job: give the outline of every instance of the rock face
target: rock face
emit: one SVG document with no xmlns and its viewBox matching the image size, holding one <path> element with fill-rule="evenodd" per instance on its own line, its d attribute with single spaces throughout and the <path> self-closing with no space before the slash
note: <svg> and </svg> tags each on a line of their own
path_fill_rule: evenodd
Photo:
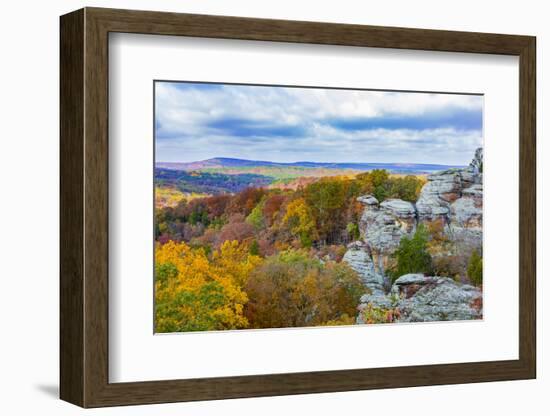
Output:
<svg viewBox="0 0 550 416">
<path fill-rule="evenodd" d="M 481 232 L 482 225 L 483 201 L 483 186 L 480 184 L 475 184 L 470 187 L 463 190 L 462 193 L 462 197 L 453 202 L 450 207 L 450 212 L 449 219 L 452 226 L 456 228 L 463 228 Z"/>
<path fill-rule="evenodd" d="M 416 210 L 412 203 L 396 199 L 390 199 L 385 201 L 380 204 L 376 198 L 370 195 L 357 199 L 364 204 L 365 208 L 360 221 L 360 229 L 362 233 L 364 241 L 364 247 L 368 248 L 370 254 L 373 262 L 376 273 L 383 275 L 387 264 L 388 256 L 397 248 L 402 237 L 415 231 L 416 223 Z"/>
<path fill-rule="evenodd" d="M 393 311 L 393 316 L 397 317 L 391 322 L 422 322 L 437 321 L 482 319 L 483 315 L 482 306 L 482 294 L 481 290 L 470 285 L 460 284 L 447 277 L 432 277 L 419 274 L 406 274 L 395 281 L 389 294 L 385 296 L 375 295 L 366 295 L 361 298 L 360 312 L 356 322 L 365 323 L 364 311 L 369 307 Z"/>
<path fill-rule="evenodd" d="M 399 199 L 389 199 L 379 204 L 375 197 L 368 195 L 365 199 L 358 198 L 359 202 L 367 201 L 359 226 L 364 235 L 364 239 L 368 246 L 378 251 L 382 252 L 394 250 L 398 245 L 402 237 L 413 231 L 416 225 L 416 211 L 413 204 Z"/>
<path fill-rule="evenodd" d="M 448 216 L 450 209 L 450 204 L 460 197 L 460 192 L 463 187 L 460 170 L 456 169 L 451 169 L 433 174 L 428 176 L 428 181 L 421 190 L 420 196 L 416 204 L 419 220 L 434 220 Z"/>
<path fill-rule="evenodd" d="M 469 285 L 462 285 L 449 278 L 425 277 L 417 274 L 417 283 L 404 283 L 413 278 L 409 275 L 402 276 L 391 286 L 386 275 L 389 260 L 404 236 L 411 236 L 419 224 L 440 221 L 444 226 L 444 233 L 465 253 L 481 246 L 482 238 L 483 196 L 483 149 L 476 149 L 475 155 L 470 165 L 462 169 L 450 169 L 429 175 L 415 204 L 397 199 L 389 199 L 380 203 L 373 195 L 365 195 L 356 199 L 365 206 L 359 225 L 362 241 L 351 243 L 343 259 L 360 275 L 368 291 L 361 300 L 363 305 L 384 305 L 386 309 L 391 303 L 389 296 L 401 296 L 417 289 L 414 296 L 405 298 L 399 305 L 391 304 L 401 311 L 401 320 L 441 320 L 445 315 L 449 319 L 475 319 L 476 313 L 470 311 L 469 302 L 479 294 L 479 290 Z"/>
<path fill-rule="evenodd" d="M 398 306 L 400 313 L 399 322 L 415 322 L 482 319 L 482 308 L 481 303 L 482 295 L 479 289 L 470 285 L 462 285 L 447 277 L 437 278 L 437 281 L 422 285 L 410 298 L 405 297 L 399 301 Z"/>
<path fill-rule="evenodd" d="M 385 295 L 384 284 L 384 279 L 382 275 L 378 274 L 375 270 L 371 255 L 368 253 L 366 245 L 362 242 L 358 241 L 348 245 L 348 249 L 343 258 L 343 261 L 347 262 L 358 273 L 362 280 L 364 285 L 369 289 L 371 293 Z"/>
<path fill-rule="evenodd" d="M 474 171 L 475 173 L 480 174 L 482 173 L 483 169 L 483 148 L 478 148 L 475 153 L 474 158 L 470 164 L 470 166 Z"/>
<path fill-rule="evenodd" d="M 464 209 L 469 210 L 468 207 L 472 206 L 470 199 L 474 199 L 477 208 L 481 208 L 483 191 L 482 186 L 482 180 L 483 152 L 480 147 L 476 151 L 473 159 L 469 166 L 463 169 L 451 169 L 436 173 L 428 176 L 428 181 L 422 189 L 418 200 L 416 206 L 419 221 L 428 221 L 440 219 L 447 223 L 451 222 L 458 212 Z M 477 219 L 481 229 L 481 214 Z M 453 212 L 453 205 L 455 209 Z"/>
</svg>

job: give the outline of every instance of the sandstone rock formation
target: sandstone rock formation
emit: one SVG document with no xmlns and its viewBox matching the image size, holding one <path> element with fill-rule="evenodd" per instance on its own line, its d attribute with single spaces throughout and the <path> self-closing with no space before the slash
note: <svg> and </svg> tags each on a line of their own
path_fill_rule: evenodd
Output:
<svg viewBox="0 0 550 416">
<path fill-rule="evenodd" d="M 416 204 L 397 199 L 388 199 L 381 203 L 372 195 L 361 196 L 357 200 L 365 206 L 359 225 L 362 240 L 350 244 L 343 259 L 361 276 L 367 290 L 361 301 L 364 306 L 370 304 L 385 308 L 398 307 L 402 314 L 400 319 L 412 321 L 419 320 L 464 319 L 474 319 L 478 312 L 470 310 L 469 303 L 482 296 L 477 288 L 467 285 L 462 285 L 449 278 L 425 277 L 421 275 L 415 275 L 418 282 L 410 282 L 411 275 L 402 276 L 391 286 L 386 272 L 390 259 L 403 237 L 412 235 L 419 224 L 440 221 L 444 226 L 444 231 L 448 238 L 462 251 L 469 254 L 475 248 L 480 248 L 482 241 L 483 187 L 482 183 L 483 153 L 481 148 L 476 150 L 474 158 L 468 167 L 461 169 L 450 169 L 429 175 Z M 396 297 L 402 298 L 398 305 L 390 301 Z M 413 296 L 407 297 L 407 293 L 411 293 L 412 288 L 418 289 Z"/>
<path fill-rule="evenodd" d="M 483 152 L 481 148 L 478 148 L 473 159 L 469 166 L 463 169 L 451 169 L 439 172 L 428 176 L 428 181 L 421 191 L 420 196 L 416 204 L 419 221 L 441 219 L 448 223 L 453 218 L 452 205 L 461 206 L 470 202 L 460 201 L 463 197 L 475 199 L 476 194 L 481 197 L 477 200 L 477 205 L 481 207 L 482 191 L 482 180 Z"/>
<path fill-rule="evenodd" d="M 452 169 L 440 172 L 428 176 L 428 181 L 421 190 L 420 196 L 416 204 L 417 211 L 419 220 L 435 220 L 444 218 L 448 216 L 450 211 L 450 204 L 460 197 L 460 192 L 463 187 L 462 176 L 459 169 Z"/>
<path fill-rule="evenodd" d="M 400 296 L 398 303 L 400 314 L 399 322 L 415 322 L 482 319 L 482 294 L 480 289 L 470 285 L 458 283 L 447 277 L 426 278 L 427 282 L 410 285 L 395 284 L 404 296 Z"/>
<path fill-rule="evenodd" d="M 369 195 L 367 198 L 369 202 L 365 204 L 365 208 L 360 221 L 360 229 L 363 231 L 364 239 L 370 246 L 382 251 L 393 249 L 398 246 L 400 239 L 414 230 L 416 223 L 416 210 L 412 203 L 396 199 L 390 199 L 379 204 L 377 199 Z M 365 201 L 360 197 L 359 202 Z"/>
<path fill-rule="evenodd" d="M 378 295 L 366 295 L 362 297 L 357 320 L 358 323 L 365 323 L 363 312 L 369 305 L 387 310 L 393 310 L 397 317 L 393 322 L 423 322 L 436 321 L 481 319 L 483 314 L 482 309 L 482 294 L 481 290 L 473 286 L 458 283 L 448 277 L 432 277 L 419 274 L 408 274 L 402 276 L 394 282 L 389 294 L 385 296 Z"/>
<path fill-rule="evenodd" d="M 386 268 L 388 259 L 398 246 L 402 237 L 415 231 L 416 223 L 416 213 L 414 205 L 412 203 L 396 199 L 390 199 L 385 201 L 380 204 L 375 197 L 370 195 L 358 198 L 365 206 L 359 225 L 364 241 L 363 248 L 369 251 L 375 272 L 383 276 Z"/>
<path fill-rule="evenodd" d="M 472 168 L 476 174 L 482 174 L 483 168 L 483 148 L 478 148 L 475 153 L 474 158 L 470 164 L 470 168 Z"/>
<path fill-rule="evenodd" d="M 462 191 L 462 197 L 453 202 L 450 207 L 449 220 L 449 224 L 452 231 L 467 231 L 481 238 L 483 209 L 482 205 L 483 193 L 483 189 L 481 184 L 475 184 L 470 187 Z"/>
<path fill-rule="evenodd" d="M 384 282 L 384 277 L 380 274 L 376 272 L 371 256 L 368 251 L 365 243 L 358 241 L 348 245 L 348 249 L 343 258 L 343 261 L 347 262 L 358 273 L 364 284 L 372 293 L 385 295 Z"/>
</svg>

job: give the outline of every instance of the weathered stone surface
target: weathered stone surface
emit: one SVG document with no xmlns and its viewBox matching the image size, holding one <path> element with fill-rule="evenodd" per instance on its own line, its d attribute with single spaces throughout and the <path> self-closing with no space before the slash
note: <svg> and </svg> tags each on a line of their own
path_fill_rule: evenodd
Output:
<svg viewBox="0 0 550 416">
<path fill-rule="evenodd" d="M 482 219 L 483 209 L 482 205 L 483 189 L 481 184 L 475 184 L 463 191 L 463 196 L 455 201 L 450 208 L 450 221 L 453 226 L 467 228 L 482 228 Z"/>
<path fill-rule="evenodd" d="M 374 196 L 370 195 L 367 195 L 363 196 L 359 196 L 357 199 L 357 201 L 362 203 L 366 205 L 376 205 L 376 207 L 379 203 L 379 202 Z"/>
<path fill-rule="evenodd" d="M 377 307 L 387 309 L 391 309 L 395 307 L 395 299 L 383 293 L 377 292 L 376 293 L 368 294 L 363 295 L 360 300 L 361 302 L 358 309 L 360 310 L 367 306 L 369 303 Z"/>
<path fill-rule="evenodd" d="M 483 170 L 483 148 L 477 148 L 474 157 L 470 164 L 470 168 L 474 171 L 475 174 L 481 174 Z"/>
<path fill-rule="evenodd" d="M 439 219 L 449 225 L 446 229 L 449 236 L 454 239 L 465 239 L 477 246 L 474 240 L 481 237 L 483 202 L 483 182 L 482 178 L 483 152 L 481 148 L 476 150 L 474 158 L 468 167 L 461 169 L 451 169 L 428 176 L 428 181 L 421 190 L 420 197 L 416 204 L 418 219 L 421 222 Z"/>
<path fill-rule="evenodd" d="M 351 268 L 357 272 L 365 286 L 370 292 L 370 294 L 384 294 L 384 277 L 376 272 L 372 259 L 368 252 L 364 243 L 359 241 L 348 244 L 348 249 L 343 258 L 343 261 L 349 264 Z"/>
<path fill-rule="evenodd" d="M 474 287 L 456 282 L 450 278 L 428 277 L 421 274 L 409 274 L 402 276 L 391 285 L 385 272 L 391 257 L 403 237 L 412 235 L 419 224 L 436 220 L 444 223 L 444 231 L 450 239 L 458 253 L 467 256 L 475 249 L 479 249 L 482 242 L 483 196 L 483 150 L 478 148 L 470 165 L 462 169 L 450 169 L 429 175 L 416 204 L 397 199 L 389 199 L 380 203 L 373 195 L 365 195 L 356 199 L 365 206 L 359 225 L 363 241 L 352 243 L 343 258 L 360 274 L 368 291 L 361 299 L 360 310 L 364 309 L 370 304 L 378 308 L 398 310 L 399 320 L 404 322 L 415 321 L 478 319 L 482 316 L 481 305 L 481 291 Z M 362 323 L 362 314 L 358 313 L 357 323 Z"/>
<path fill-rule="evenodd" d="M 432 220 L 444 217 L 452 216 L 450 205 L 463 196 L 465 189 L 471 189 L 472 185 L 482 183 L 483 150 L 480 148 L 476 150 L 474 158 L 468 167 L 461 169 L 451 169 L 435 173 L 427 177 L 428 181 L 422 189 L 418 200 L 416 204 L 419 220 Z"/>
<path fill-rule="evenodd" d="M 408 201 L 404 201 L 400 199 L 388 199 L 380 204 L 380 207 L 389 211 L 393 213 L 397 217 L 401 219 L 414 218 L 416 217 L 416 210 L 414 205 Z"/>
<path fill-rule="evenodd" d="M 480 208 L 482 204 L 483 192 L 483 185 L 480 183 L 472 185 L 468 188 L 467 188 L 462 191 L 463 197 L 466 197 L 474 199 Z"/>
<path fill-rule="evenodd" d="M 481 246 L 482 242 L 483 212 L 483 185 L 480 183 L 476 183 L 467 188 L 462 191 L 462 197 L 456 200 L 450 207 L 449 224 L 447 233 L 455 243 L 460 244 L 465 251 L 469 252 Z"/>
<path fill-rule="evenodd" d="M 445 277 L 437 278 L 427 277 L 425 283 L 417 283 L 412 291 L 409 284 L 399 286 L 400 298 L 397 305 L 400 313 L 399 322 L 417 322 L 482 319 L 482 292 L 477 288 L 470 285 L 460 284 L 449 278 Z"/>
<path fill-rule="evenodd" d="M 462 188 L 462 176 L 459 169 L 453 169 L 440 172 L 428 176 L 428 181 L 422 189 L 416 205 L 418 216 L 420 220 L 434 220 L 449 214 L 449 205 L 461 196 L 460 192 Z"/>
<path fill-rule="evenodd" d="M 397 311 L 399 316 L 395 322 L 417 322 L 482 319 L 482 291 L 474 286 L 459 283 L 447 277 L 425 276 L 421 274 L 407 274 L 397 279 L 391 289 L 390 294 L 383 296 L 379 294 L 375 295 L 364 295 L 361 300 L 357 322 L 364 323 L 361 311 L 367 308 L 369 304 L 375 308 L 390 309 Z"/>
<path fill-rule="evenodd" d="M 426 277 L 421 273 L 410 273 L 401 276 L 395 280 L 394 285 L 397 290 L 401 286 L 416 284 L 423 284 L 432 283 L 434 278 Z"/>
<path fill-rule="evenodd" d="M 402 237 L 410 233 L 414 230 L 416 223 L 416 211 L 412 203 L 396 199 L 385 200 L 382 204 L 372 203 L 373 196 L 367 195 L 358 200 L 361 202 L 367 201 L 360 223 L 360 227 L 366 244 L 378 253 L 391 253 L 398 245 Z"/>
</svg>

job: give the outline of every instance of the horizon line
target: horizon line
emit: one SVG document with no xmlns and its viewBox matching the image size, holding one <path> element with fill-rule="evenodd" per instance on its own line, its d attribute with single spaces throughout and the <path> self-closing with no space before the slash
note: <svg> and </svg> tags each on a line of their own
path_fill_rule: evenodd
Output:
<svg viewBox="0 0 550 416">
<path fill-rule="evenodd" d="M 367 164 L 380 165 L 384 164 L 401 165 L 421 165 L 442 166 L 463 167 L 469 164 L 457 164 L 435 163 L 400 162 L 338 162 L 334 161 L 328 162 L 317 162 L 306 160 L 301 160 L 290 162 L 279 162 L 267 160 L 247 159 L 231 157 L 213 157 L 207 159 L 195 160 L 186 162 L 184 161 L 155 161 L 154 164 L 160 163 L 185 164 L 205 162 L 218 159 L 234 160 L 251 162 L 266 163 L 270 163 L 286 165 L 301 163 L 328 164 Z"/>
</svg>

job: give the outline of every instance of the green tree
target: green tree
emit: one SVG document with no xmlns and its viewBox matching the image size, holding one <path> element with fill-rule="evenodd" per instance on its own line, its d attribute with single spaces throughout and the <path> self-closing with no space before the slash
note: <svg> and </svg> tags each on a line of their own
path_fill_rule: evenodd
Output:
<svg viewBox="0 0 550 416">
<path fill-rule="evenodd" d="M 387 198 L 389 190 L 389 174 L 386 170 L 382 169 L 375 169 L 375 170 L 357 175 L 357 179 L 361 185 L 362 192 L 371 194 L 375 196 L 378 200 L 380 202 Z"/>
<path fill-rule="evenodd" d="M 474 250 L 471 255 L 467 269 L 467 274 L 470 280 L 474 285 L 478 286 L 482 286 L 483 276 L 483 262 L 482 257 L 477 250 Z"/>
<path fill-rule="evenodd" d="M 412 238 L 405 236 L 401 239 L 399 246 L 394 254 L 396 264 L 392 271 L 390 269 L 390 274 L 394 280 L 405 274 L 412 273 L 422 273 L 429 274 L 432 270 L 432 261 L 430 253 L 428 251 L 428 244 L 429 234 L 422 223 L 417 228 Z"/>
<path fill-rule="evenodd" d="M 342 220 L 347 200 L 347 183 L 341 179 L 337 178 L 324 178 L 309 185 L 305 188 L 304 195 L 305 201 L 307 206 L 312 212 L 316 222 L 319 239 L 326 242 L 334 241 L 345 225 Z"/>
<path fill-rule="evenodd" d="M 368 172 L 357 175 L 356 181 L 360 186 L 361 193 L 366 194 L 371 194 L 376 197 L 379 202 L 389 198 L 397 198 L 412 202 L 417 200 L 424 181 L 413 175 L 409 175 L 402 177 L 390 176 L 389 171 L 376 169 Z"/>
<path fill-rule="evenodd" d="M 258 241 L 255 238 L 250 245 L 249 252 L 251 255 L 258 256 L 260 255 L 260 249 Z"/>
<path fill-rule="evenodd" d="M 360 233 L 358 225 L 355 223 L 348 223 L 346 227 L 346 231 L 347 231 L 349 235 L 352 240 L 358 240 L 360 236 Z"/>
<path fill-rule="evenodd" d="M 257 230 L 262 229 L 265 225 L 263 213 L 263 209 L 265 204 L 265 197 L 254 207 L 250 213 L 246 218 L 246 222 L 250 224 Z"/>
<path fill-rule="evenodd" d="M 389 183 L 389 197 L 396 198 L 411 202 L 415 202 L 418 198 L 421 189 L 423 185 L 423 181 L 412 175 L 408 175 L 403 177 L 390 178 Z"/>
<path fill-rule="evenodd" d="M 206 283 L 197 290 L 193 291 L 189 290 L 181 291 L 171 298 L 165 299 L 156 303 L 156 310 L 157 322 L 156 331 L 164 333 L 167 332 L 177 332 L 200 331 L 215 329 L 219 329 L 220 324 L 220 320 L 218 316 L 219 310 L 229 302 L 222 286 L 216 282 L 212 281 Z M 171 319 L 163 319 L 159 317 L 169 316 Z"/>
<path fill-rule="evenodd" d="M 201 206 L 197 206 L 190 214 L 188 222 L 193 225 L 200 223 L 207 225 L 209 224 L 208 214 L 207 213 Z"/>
<path fill-rule="evenodd" d="M 177 268 L 174 264 L 170 262 L 158 264 L 157 263 L 155 272 L 156 280 L 161 286 L 165 286 L 168 281 L 177 277 L 178 272 Z"/>
</svg>

